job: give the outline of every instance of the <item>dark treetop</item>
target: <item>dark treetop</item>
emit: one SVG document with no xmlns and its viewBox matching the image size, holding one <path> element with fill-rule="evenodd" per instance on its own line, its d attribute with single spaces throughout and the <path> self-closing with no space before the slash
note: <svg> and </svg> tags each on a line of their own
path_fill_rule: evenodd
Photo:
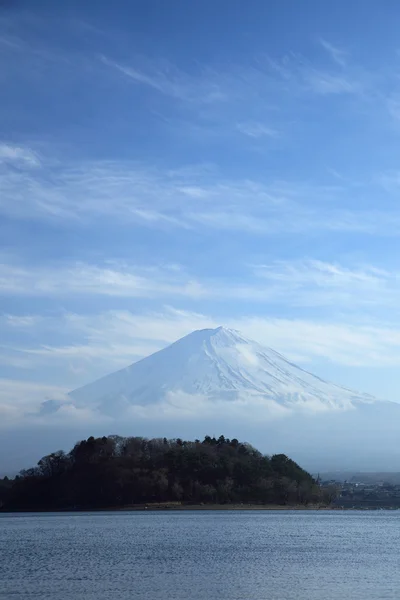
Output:
<svg viewBox="0 0 400 600">
<path fill-rule="evenodd" d="M 206 436 L 203 441 L 191 441 L 110 436 L 99 438 L 90 437 L 76 444 L 68 454 L 58 451 L 42 458 L 36 467 L 23 471 L 13 480 L 0 480 L 0 507 L 6 510 L 46 510 L 114 508 L 153 503 L 176 502 L 187 504 L 228 504 L 239 503 L 288 505 L 292 504 L 329 503 L 329 499 L 311 475 L 284 454 L 265 456 L 248 444 L 221 436 L 217 439 Z"/>
</svg>

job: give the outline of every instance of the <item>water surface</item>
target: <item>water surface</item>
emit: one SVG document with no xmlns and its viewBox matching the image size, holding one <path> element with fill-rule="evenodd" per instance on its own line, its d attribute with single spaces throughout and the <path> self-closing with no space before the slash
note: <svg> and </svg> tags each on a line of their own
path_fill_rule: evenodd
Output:
<svg viewBox="0 0 400 600">
<path fill-rule="evenodd" d="M 399 599 L 400 590 L 400 512 L 352 512 L 189 511 L 185 512 L 157 512 L 0 515 L 0 599 L 25 600 L 32 598 L 43 600 L 130 600 L 134 599 L 163 600 L 329 600 L 335 599 L 370 600 Z"/>
</svg>

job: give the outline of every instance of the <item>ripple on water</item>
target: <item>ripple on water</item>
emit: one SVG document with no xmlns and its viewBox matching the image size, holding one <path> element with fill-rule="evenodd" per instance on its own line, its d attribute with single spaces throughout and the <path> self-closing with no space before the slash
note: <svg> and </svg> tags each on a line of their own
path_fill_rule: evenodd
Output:
<svg viewBox="0 0 400 600">
<path fill-rule="evenodd" d="M 130 600 L 134 599 L 207 600 L 214 598 L 221 600 L 334 600 L 338 599 L 367 600 L 398 599 L 400 586 L 398 543 L 400 536 L 400 512 L 342 512 L 186 511 L 188 512 L 36 514 L 0 515 L 0 598 L 7 600 L 28 600 L 32 598 L 43 600 Z"/>
</svg>

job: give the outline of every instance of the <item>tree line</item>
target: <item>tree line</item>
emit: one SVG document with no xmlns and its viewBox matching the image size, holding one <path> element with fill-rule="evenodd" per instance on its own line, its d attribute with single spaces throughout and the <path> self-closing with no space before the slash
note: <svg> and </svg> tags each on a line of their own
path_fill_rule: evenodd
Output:
<svg viewBox="0 0 400 600">
<path fill-rule="evenodd" d="M 4 510 L 70 510 L 114 508 L 155 503 L 177 502 L 187 504 L 277 504 L 282 505 L 318 503 L 328 504 L 332 499 L 311 475 L 284 454 L 264 455 L 250 445 L 222 436 L 218 438 L 207 436 L 203 440 L 187 441 L 176 439 L 109 436 L 96 438 L 90 437 L 77 443 L 69 453 L 58 451 L 43 457 L 34 468 L 24 470 L 13 480 L 6 479 L 0 480 L 0 507 Z"/>
</svg>

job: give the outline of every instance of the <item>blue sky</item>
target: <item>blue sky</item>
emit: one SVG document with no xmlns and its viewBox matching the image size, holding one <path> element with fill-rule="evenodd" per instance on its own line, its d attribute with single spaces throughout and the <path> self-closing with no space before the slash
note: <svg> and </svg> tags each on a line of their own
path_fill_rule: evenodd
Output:
<svg viewBox="0 0 400 600">
<path fill-rule="evenodd" d="M 186 2 L 70 1 L 0 2 L 0 411 L 14 419 L 30 406 L 133 362 L 194 329 L 224 324 L 285 354 L 304 367 L 334 381 L 392 400 L 400 400 L 400 269 L 399 260 L 400 210 L 398 205 L 400 186 L 400 8 L 397 2 L 349 2 L 324 3 L 317 1 Z"/>
</svg>

